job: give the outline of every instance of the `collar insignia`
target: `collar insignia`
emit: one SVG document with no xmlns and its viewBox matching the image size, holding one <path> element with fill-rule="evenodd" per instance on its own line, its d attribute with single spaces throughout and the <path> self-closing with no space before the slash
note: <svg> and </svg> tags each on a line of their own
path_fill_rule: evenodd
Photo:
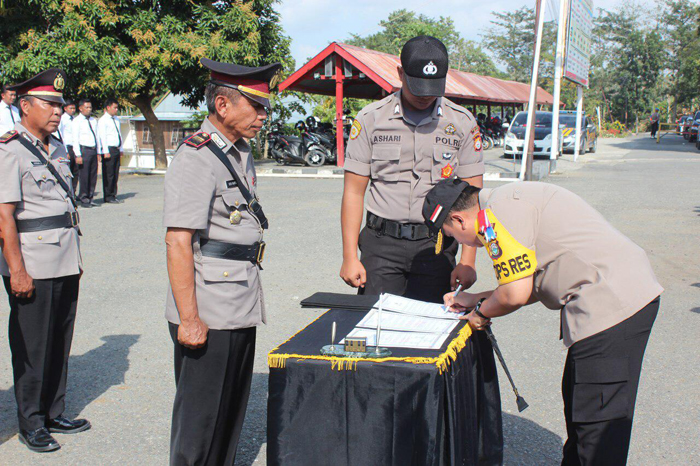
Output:
<svg viewBox="0 0 700 466">
<path fill-rule="evenodd" d="M 221 149 L 223 149 L 226 145 L 226 144 L 220 136 L 216 133 L 211 133 L 211 140 Z"/>
</svg>

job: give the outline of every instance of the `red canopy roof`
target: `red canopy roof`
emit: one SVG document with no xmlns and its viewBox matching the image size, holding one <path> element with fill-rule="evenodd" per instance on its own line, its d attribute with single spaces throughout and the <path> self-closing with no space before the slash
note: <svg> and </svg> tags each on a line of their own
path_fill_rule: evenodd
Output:
<svg viewBox="0 0 700 466">
<path fill-rule="evenodd" d="M 336 93 L 335 70 L 335 55 L 342 57 L 344 74 L 343 93 L 345 97 L 372 99 L 379 99 L 400 89 L 401 85 L 397 70 L 400 60 L 397 56 L 345 44 L 334 42 L 280 84 L 280 90 L 291 90 L 332 96 Z M 528 102 L 530 85 L 451 69 L 448 73 L 445 96 L 460 104 L 524 104 Z M 553 95 L 538 87 L 537 103 L 552 105 Z"/>
</svg>

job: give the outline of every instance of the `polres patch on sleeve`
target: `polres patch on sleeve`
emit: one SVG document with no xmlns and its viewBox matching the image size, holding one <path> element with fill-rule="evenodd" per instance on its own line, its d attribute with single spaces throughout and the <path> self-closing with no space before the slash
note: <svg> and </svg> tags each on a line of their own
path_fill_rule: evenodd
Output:
<svg viewBox="0 0 700 466">
<path fill-rule="evenodd" d="M 191 147 L 197 148 L 197 149 L 201 147 L 211 140 L 211 136 L 205 132 L 198 132 L 183 141 L 183 143 Z"/>
<path fill-rule="evenodd" d="M 0 143 L 6 143 L 17 137 L 20 134 L 15 130 L 11 130 L 0 136 Z"/>
<path fill-rule="evenodd" d="M 492 261 L 498 284 L 502 285 L 533 275 L 537 268 L 537 261 L 535 251 L 524 246 L 516 240 L 498 220 L 490 209 L 486 209 L 479 212 L 475 226 L 477 236 L 486 249 L 488 254 Z"/>
</svg>

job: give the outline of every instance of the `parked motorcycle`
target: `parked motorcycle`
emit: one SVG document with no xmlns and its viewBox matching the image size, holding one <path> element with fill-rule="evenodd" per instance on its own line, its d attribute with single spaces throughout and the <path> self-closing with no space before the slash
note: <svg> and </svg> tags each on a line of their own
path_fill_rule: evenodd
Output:
<svg viewBox="0 0 700 466">
<path fill-rule="evenodd" d="M 325 159 L 327 163 L 335 164 L 337 160 L 337 152 L 335 136 L 331 125 L 320 123 L 318 117 L 311 116 L 306 119 L 307 132 L 316 138 L 321 147 L 325 150 Z"/>
<path fill-rule="evenodd" d="M 306 131 L 306 127 L 303 121 L 299 121 L 294 127 L 300 132 L 300 137 L 282 134 L 282 129 L 279 125 L 273 128 L 268 135 L 270 152 L 277 164 L 286 165 L 290 163 L 299 163 L 315 167 L 322 166 L 325 162 L 325 156 L 326 150 L 322 147 L 318 138 Z"/>
</svg>

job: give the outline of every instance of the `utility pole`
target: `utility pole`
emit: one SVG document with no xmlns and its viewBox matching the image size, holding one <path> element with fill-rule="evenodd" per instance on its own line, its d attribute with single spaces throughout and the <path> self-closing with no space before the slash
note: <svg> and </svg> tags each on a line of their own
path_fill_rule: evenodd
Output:
<svg viewBox="0 0 700 466">
<path fill-rule="evenodd" d="M 545 8 L 545 0 L 538 0 L 536 7 L 535 30 L 535 38 L 533 68 L 531 79 L 526 131 L 523 154 L 521 164 L 520 180 L 532 181 L 532 170 L 534 151 L 534 143 L 537 100 L 537 92 L 539 67 Z"/>
<path fill-rule="evenodd" d="M 559 136 L 559 118 L 560 104 L 561 84 L 563 72 L 564 51 L 566 39 L 566 30 L 569 4 L 569 0 L 560 0 L 555 64 L 554 92 L 552 124 L 552 143 L 550 155 L 549 173 L 556 173 L 556 165 L 559 154 L 559 147 L 561 143 Z"/>
</svg>

